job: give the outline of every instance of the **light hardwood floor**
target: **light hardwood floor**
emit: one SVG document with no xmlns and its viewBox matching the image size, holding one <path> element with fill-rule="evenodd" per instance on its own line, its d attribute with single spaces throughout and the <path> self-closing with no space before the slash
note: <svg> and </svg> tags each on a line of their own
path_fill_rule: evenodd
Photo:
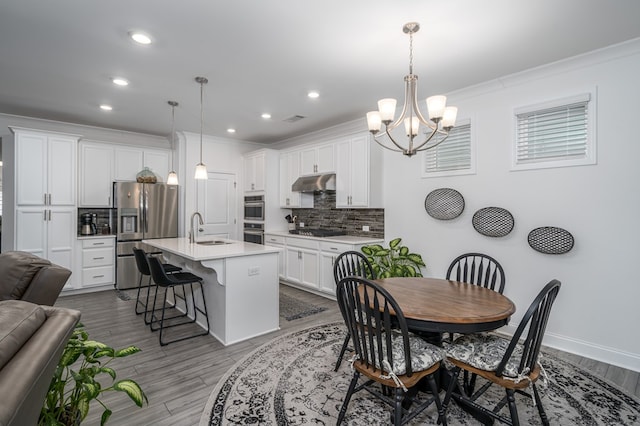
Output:
<svg viewBox="0 0 640 426">
<path fill-rule="evenodd" d="M 134 314 L 135 291 L 126 291 L 131 300 L 121 300 L 113 290 L 95 293 L 60 297 L 56 305 L 82 311 L 82 321 L 91 338 L 119 348 L 134 344 L 142 349 L 140 353 L 114 361 L 112 365 L 118 373 L 118 378 L 132 378 L 140 384 L 149 398 L 149 404 L 139 409 L 123 394 L 111 392 L 103 398 L 103 402 L 114 411 L 108 425 L 197 425 L 207 401 L 215 385 L 230 367 L 255 348 L 279 335 L 298 329 L 334 321 L 342 321 L 335 301 L 282 285 L 280 291 L 316 305 L 328 307 L 326 311 L 296 320 L 290 321 L 281 318 L 279 331 L 226 347 L 210 336 L 199 337 L 160 347 L 157 332 L 152 333 L 144 323 L 142 317 Z M 554 351 L 557 355 L 581 365 L 590 371 L 640 397 L 640 373 L 627 370 L 571 354 Z M 103 409 L 94 403 L 91 408 L 87 425 L 97 425 Z"/>
</svg>

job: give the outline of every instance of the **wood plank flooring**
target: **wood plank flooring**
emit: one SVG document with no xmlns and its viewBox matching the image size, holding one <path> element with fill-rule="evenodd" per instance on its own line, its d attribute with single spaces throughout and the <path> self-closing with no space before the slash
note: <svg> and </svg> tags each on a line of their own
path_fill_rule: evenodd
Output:
<svg viewBox="0 0 640 426">
<path fill-rule="evenodd" d="M 277 336 L 298 329 L 334 321 L 342 321 L 336 302 L 328 299 L 287 286 L 281 285 L 281 292 L 316 305 L 327 307 L 326 311 L 289 322 L 282 318 L 280 324 L 281 330 L 226 347 L 210 336 L 203 336 L 160 347 L 157 332 L 152 333 L 144 323 L 142 317 L 134 314 L 135 293 L 132 289 L 124 293 L 132 299 L 122 301 L 113 290 L 88 294 L 61 296 L 55 306 L 77 309 L 82 312 L 82 322 L 92 338 L 117 348 L 134 345 L 142 349 L 140 353 L 114 361 L 111 365 L 118 373 L 118 378 L 132 378 L 139 383 L 149 398 L 149 404 L 139 409 L 123 394 L 111 391 L 101 399 L 114 412 L 108 425 L 197 425 L 213 388 L 230 367 L 254 349 Z M 640 373 L 627 370 L 571 354 L 555 351 L 557 355 L 587 368 L 592 372 L 640 397 Z M 102 412 L 100 404 L 92 404 L 86 425 L 98 425 Z"/>
</svg>

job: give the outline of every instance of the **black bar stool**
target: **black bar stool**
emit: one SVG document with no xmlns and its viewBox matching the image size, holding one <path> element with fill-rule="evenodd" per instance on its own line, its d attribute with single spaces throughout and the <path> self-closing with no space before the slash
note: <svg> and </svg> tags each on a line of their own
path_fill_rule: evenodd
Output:
<svg viewBox="0 0 640 426">
<path fill-rule="evenodd" d="M 144 314 L 144 318 L 145 324 L 150 325 L 150 318 L 148 317 L 149 311 L 148 307 L 149 303 L 149 294 L 151 290 L 152 281 L 146 253 L 144 250 L 134 247 L 133 251 L 136 262 L 137 268 L 140 274 L 137 292 L 135 311 L 137 315 Z M 162 264 L 163 269 L 168 273 L 173 273 L 181 271 L 183 269 L 175 265 L 164 263 L 166 264 Z M 144 276 L 148 276 L 146 299 L 144 303 L 140 298 L 142 286 L 143 288 L 142 281 Z M 176 296 L 174 290 L 174 298 Z M 140 306 L 144 309 L 139 309 Z"/>
<path fill-rule="evenodd" d="M 159 337 L 159 341 L 161 346 L 195 337 L 209 334 L 210 327 L 209 323 L 208 314 L 202 283 L 202 278 L 194 274 L 187 272 L 178 272 L 171 274 L 167 274 L 162 267 L 161 263 L 157 258 L 147 256 L 148 261 L 152 277 L 156 284 L 156 291 L 154 297 L 153 308 L 151 311 L 152 318 L 150 326 L 152 331 L 160 330 Z M 186 288 L 188 284 L 191 295 L 191 303 L 193 307 L 193 318 L 187 321 L 174 322 L 170 324 L 164 324 L 170 318 L 165 318 L 166 300 L 166 294 L 169 288 L 173 289 L 178 286 L 182 286 L 183 297 L 187 299 Z M 196 322 L 198 312 L 204 315 L 206 322 L 206 329 L 204 332 L 196 333 L 167 341 L 163 341 L 163 332 L 165 328 L 180 326 Z M 201 308 L 197 306 L 193 288 L 194 284 L 199 285 L 201 290 L 203 307 Z M 165 287 L 161 308 L 156 309 L 156 305 L 159 287 Z M 185 299 L 185 312 L 189 318 L 189 304 Z M 158 320 L 155 316 L 154 312 L 158 310 L 162 311 L 161 318 Z M 160 326 L 154 329 L 154 324 L 159 322 Z"/>
</svg>

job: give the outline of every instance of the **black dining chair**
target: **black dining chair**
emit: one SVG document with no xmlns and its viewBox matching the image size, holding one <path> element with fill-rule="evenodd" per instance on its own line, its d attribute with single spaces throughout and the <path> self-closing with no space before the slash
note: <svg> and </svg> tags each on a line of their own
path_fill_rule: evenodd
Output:
<svg viewBox="0 0 640 426">
<path fill-rule="evenodd" d="M 147 258 L 147 254 L 144 250 L 134 247 L 133 252 L 137 268 L 140 274 L 139 278 L 135 308 L 135 313 L 138 315 L 144 314 L 144 318 L 145 324 L 149 325 L 150 321 L 148 315 L 149 295 L 153 284 Z M 163 263 L 162 266 L 166 273 L 173 273 L 181 271 L 182 268 L 172 264 L 167 263 Z M 141 299 L 141 290 L 143 287 L 147 288 L 145 300 L 144 303 Z M 143 277 L 148 277 L 147 284 L 143 286 Z"/>
<path fill-rule="evenodd" d="M 458 281 L 476 285 L 496 291 L 502 294 L 506 283 L 506 280 L 503 268 L 497 260 L 488 255 L 480 253 L 466 253 L 459 256 L 451 262 L 446 275 L 446 279 Z M 468 395 L 472 393 L 475 386 L 476 375 L 464 371 L 464 388 Z M 449 342 L 453 341 L 454 337 L 453 333 L 449 333 Z"/>
<path fill-rule="evenodd" d="M 467 253 L 461 255 L 454 259 L 447 270 L 446 279 L 473 284 L 496 291 L 502 294 L 505 286 L 506 281 L 504 271 L 499 262 L 492 257 L 481 253 Z"/>
<path fill-rule="evenodd" d="M 188 339 L 209 334 L 210 327 L 206 302 L 202 284 L 202 278 L 194 274 L 187 272 L 177 272 L 169 275 L 165 272 L 159 259 L 153 257 L 147 256 L 151 275 L 156 285 L 156 290 L 154 295 L 153 306 L 151 310 L 151 320 L 150 327 L 153 332 L 159 330 L 159 341 L 161 346 Z M 182 290 L 182 295 L 186 301 L 184 305 L 185 313 L 188 319 L 167 323 L 166 322 L 172 318 L 165 318 L 167 289 L 171 288 L 174 292 L 179 285 Z M 169 340 L 163 340 L 164 331 L 168 328 L 182 326 L 195 323 L 198 318 L 198 313 L 202 314 L 206 323 L 206 330 L 202 332 L 197 332 Z M 202 299 L 202 308 L 197 305 L 195 294 L 194 285 L 199 286 Z M 158 297 L 158 289 L 161 287 L 165 288 L 164 293 L 161 299 L 162 306 L 156 308 Z M 159 320 L 154 314 L 158 311 L 162 312 Z M 188 294 L 192 295 L 188 301 Z M 194 310 L 189 312 L 191 306 Z M 153 325 L 160 324 L 157 328 Z M 177 305 L 177 299 L 173 301 Z"/>
<path fill-rule="evenodd" d="M 333 267 L 334 279 L 337 286 L 340 280 L 348 276 L 357 276 L 372 279 L 372 280 L 376 279 L 375 273 L 370 263 L 364 254 L 356 251 L 347 251 L 340 254 L 336 259 Z M 338 371 L 349 343 L 350 339 L 350 333 L 347 331 L 342 347 L 335 366 L 334 371 Z"/>
<path fill-rule="evenodd" d="M 339 281 L 337 288 L 337 299 L 347 327 L 351 335 L 355 351 L 355 356 L 352 361 L 353 376 L 339 414 L 337 425 L 341 424 L 345 417 L 350 399 L 354 393 L 364 389 L 393 408 L 393 425 L 400 425 L 408 422 L 435 402 L 438 412 L 438 421 L 446 426 L 446 418 L 434 375 L 439 370 L 443 354 L 442 349 L 408 332 L 406 320 L 399 305 L 387 291 L 373 282 L 361 277 L 349 276 Z M 431 394 L 421 394 L 414 388 L 423 378 L 427 381 Z M 395 391 L 394 397 L 390 398 L 386 395 L 385 388 Z M 357 385 L 361 374 L 367 379 L 364 383 Z"/>
<path fill-rule="evenodd" d="M 540 349 L 552 307 L 562 283 L 554 279 L 543 288 L 529 307 L 511 339 L 507 339 L 494 334 L 471 334 L 462 336 L 446 347 L 448 361 L 453 364 L 452 375 L 443 404 L 446 409 L 452 397 L 464 404 L 472 407 L 501 422 L 517 426 L 519 422 L 515 394 L 522 394 L 534 399 L 543 424 L 549 425 L 540 397 L 536 383 L 543 373 L 542 367 L 538 361 Z M 463 370 L 484 378 L 487 382 L 472 395 L 457 391 L 459 373 Z M 505 389 L 507 395 L 493 408 L 488 408 L 476 402 L 490 387 L 495 384 Z M 500 415 L 498 411 L 508 404 L 510 417 Z M 533 396 L 524 390 L 531 388 Z"/>
</svg>

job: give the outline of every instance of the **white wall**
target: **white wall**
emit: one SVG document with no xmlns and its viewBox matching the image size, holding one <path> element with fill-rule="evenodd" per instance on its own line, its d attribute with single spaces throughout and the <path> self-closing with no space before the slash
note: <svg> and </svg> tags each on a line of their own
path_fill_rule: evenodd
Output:
<svg viewBox="0 0 640 426">
<path fill-rule="evenodd" d="M 411 250 L 422 254 L 427 264 L 426 276 L 443 277 L 451 260 L 463 252 L 480 251 L 497 258 L 504 267 L 507 278 L 505 294 L 515 302 L 518 310 L 509 327 L 515 327 L 534 296 L 552 278 L 560 279 L 562 286 L 548 326 L 546 343 L 561 349 L 640 371 L 640 343 L 637 327 L 640 322 L 640 285 L 636 269 L 640 260 L 640 171 L 640 138 L 636 130 L 640 111 L 640 39 L 629 43 L 456 92 L 450 97 L 449 103 L 459 106 L 459 116 L 470 117 L 477 144 L 477 171 L 475 175 L 425 179 L 420 176 L 421 155 L 410 159 L 385 150 L 385 235 L 387 240 L 400 236 Z M 577 94 L 597 88 L 597 165 L 510 172 L 515 108 Z M 545 225 L 562 227 L 570 231 L 576 240 L 574 249 L 565 255 L 542 255 L 528 246 L 527 237 L 530 230 Z M 463 194 L 466 205 L 463 214 L 453 221 L 437 221 L 426 214 L 423 201 L 430 191 L 441 187 L 452 187 Z M 476 232 L 471 223 L 473 213 L 485 206 L 499 206 L 508 209 L 515 217 L 515 227 L 508 236 L 501 238 L 485 237 Z"/>
</svg>

